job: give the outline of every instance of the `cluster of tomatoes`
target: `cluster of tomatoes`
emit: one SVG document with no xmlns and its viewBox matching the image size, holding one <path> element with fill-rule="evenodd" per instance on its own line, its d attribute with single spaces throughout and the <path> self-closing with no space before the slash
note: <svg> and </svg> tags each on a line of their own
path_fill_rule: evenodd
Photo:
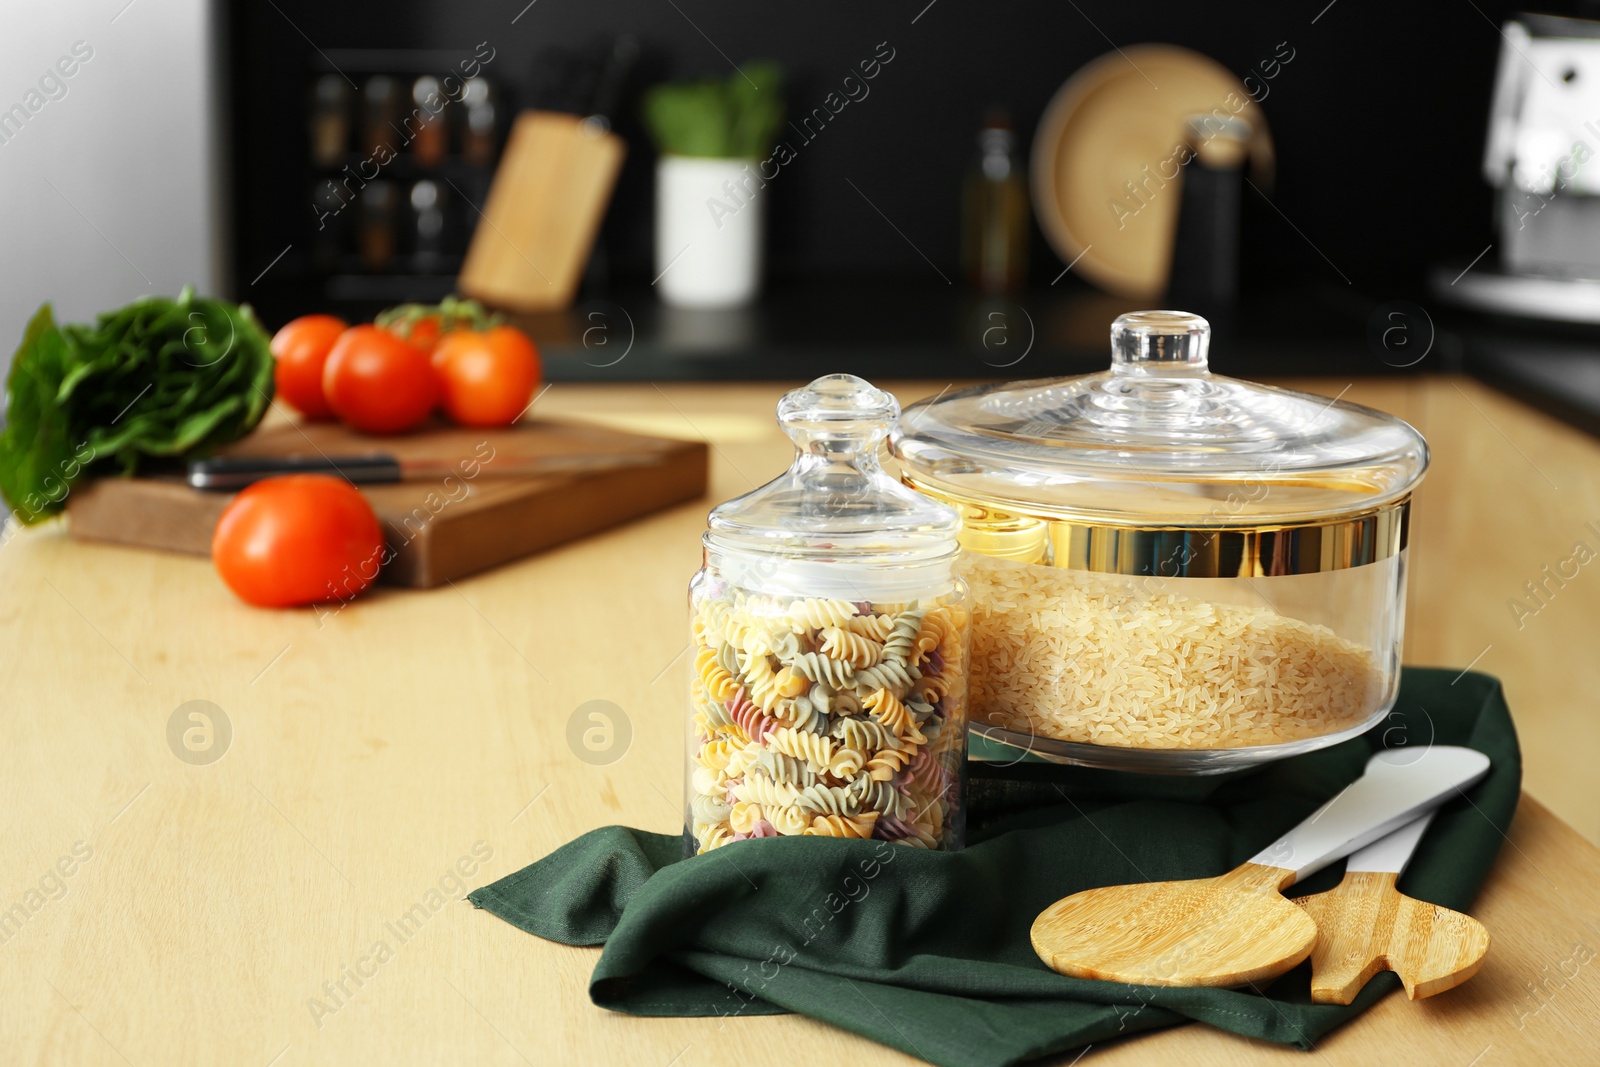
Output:
<svg viewBox="0 0 1600 1067">
<path fill-rule="evenodd" d="M 350 326 L 332 315 L 307 315 L 289 322 L 272 338 L 277 394 L 307 419 L 336 419 L 367 434 L 396 434 L 415 428 L 439 409 L 459 425 L 491 427 L 509 425 L 526 409 L 540 380 L 540 360 L 533 342 L 519 330 L 499 324 L 472 301 L 447 300 L 437 306 L 405 305 L 381 314 L 373 324 Z M 388 556 L 381 524 L 361 491 L 342 479 L 316 473 L 267 478 L 242 490 L 221 514 L 213 535 L 212 558 L 219 575 L 241 599 L 259 606 L 275 607 L 345 601 L 370 587 Z"/>
<path fill-rule="evenodd" d="M 448 300 L 436 306 L 404 305 L 381 314 L 374 323 L 351 326 L 330 314 L 303 315 L 282 327 L 272 339 L 277 395 L 308 419 L 338 419 L 355 430 L 371 434 L 396 434 L 415 428 L 438 409 L 459 425 L 504 426 L 513 422 L 529 403 L 541 377 L 539 351 L 523 331 L 497 322 L 472 301 Z"/>
</svg>

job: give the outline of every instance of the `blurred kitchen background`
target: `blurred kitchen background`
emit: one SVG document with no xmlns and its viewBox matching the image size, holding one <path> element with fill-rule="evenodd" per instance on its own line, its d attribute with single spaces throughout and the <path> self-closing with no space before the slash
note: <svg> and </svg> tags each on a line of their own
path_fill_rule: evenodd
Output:
<svg viewBox="0 0 1600 1067">
<path fill-rule="evenodd" d="M 1498 63 L 1513 59 L 1509 145 L 1561 164 L 1571 146 L 1514 138 L 1525 96 L 1554 94 L 1571 115 L 1600 117 L 1600 69 L 1538 52 L 1540 35 L 1578 44 L 1586 30 L 1532 21 L 1526 38 L 1502 29 L 1518 9 L 1486 0 L 1456 8 L 1349 0 L 1226 5 L 1021 2 L 761 5 L 702 0 L 372 2 L 113 0 L 90 8 L 36 5 L 7 14 L 0 109 L 22 102 L 24 120 L 0 121 L 0 246 L 8 252 L 0 332 L 12 338 L 45 298 L 68 320 L 188 282 L 254 305 L 269 329 L 312 309 L 354 317 L 403 301 L 451 293 L 475 238 L 501 246 L 484 253 L 478 295 L 496 293 L 494 275 L 571 271 L 573 293 L 549 308 L 504 301 L 541 342 L 550 379 L 799 377 L 843 367 L 867 375 L 983 377 L 1055 374 L 1103 366 L 1105 324 L 1120 310 L 1169 302 L 1201 309 L 1218 319 L 1217 369 L 1242 374 L 1375 373 L 1474 366 L 1492 378 L 1584 354 L 1600 304 L 1580 279 L 1600 266 L 1550 264 L 1505 237 L 1484 163 Z M 668 80 L 748 81 L 752 60 L 775 63 L 785 112 L 776 136 L 793 154 L 772 164 L 751 212 L 730 192 L 727 231 L 753 231 L 743 266 L 675 260 L 658 246 L 658 148 L 641 113 L 646 89 Z M 519 115 L 529 109 L 601 118 L 544 142 L 531 130 L 514 189 L 489 194 Z M 1245 127 L 1184 127 L 1193 99 L 1223 103 L 1204 56 L 1245 93 Z M 1194 147 L 1182 186 L 1141 177 L 1127 140 Z M 588 158 L 576 193 L 544 160 L 615 135 L 622 159 L 606 196 L 612 159 Z M 1582 190 L 1555 189 L 1546 231 L 1600 235 L 1594 214 L 1562 214 Z M 1120 212 L 1097 182 L 1120 165 L 1134 183 Z M 715 277 L 696 297 L 696 278 L 722 269 L 760 281 L 748 298 Z M 1507 291 L 1503 268 L 1562 283 L 1535 293 Z M 429 93 L 450 99 L 431 123 L 407 123 Z M 93 53 L 29 97 L 76 47 Z M 1147 220 L 1154 237 L 1130 251 L 1116 244 Z M 1041 214 L 1040 152 L 1056 186 Z M 1178 45 L 1193 57 L 1135 46 Z"/>
</svg>

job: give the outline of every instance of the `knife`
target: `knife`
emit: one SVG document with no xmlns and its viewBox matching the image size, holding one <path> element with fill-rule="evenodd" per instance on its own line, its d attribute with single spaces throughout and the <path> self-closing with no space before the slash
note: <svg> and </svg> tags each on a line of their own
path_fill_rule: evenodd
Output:
<svg viewBox="0 0 1600 1067">
<path fill-rule="evenodd" d="M 211 491 L 233 491 L 263 479 L 286 474 L 317 473 L 339 476 L 354 484 L 382 484 L 416 480 L 435 481 L 451 476 L 470 480 L 476 476 L 502 477 L 585 473 L 652 465 L 660 462 L 662 457 L 639 454 L 530 456 L 501 455 L 484 461 L 471 456 L 460 460 L 403 458 L 383 452 L 354 455 L 334 455 L 216 458 L 191 462 L 187 468 L 187 483 L 195 489 Z M 479 468 L 470 475 L 462 466 L 470 461 Z"/>
</svg>

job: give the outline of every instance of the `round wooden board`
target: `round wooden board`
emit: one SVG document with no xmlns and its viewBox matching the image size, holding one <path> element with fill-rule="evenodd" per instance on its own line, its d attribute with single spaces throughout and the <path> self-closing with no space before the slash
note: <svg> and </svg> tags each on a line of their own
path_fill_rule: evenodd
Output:
<svg viewBox="0 0 1600 1067">
<path fill-rule="evenodd" d="M 1183 123 L 1191 114 L 1216 112 L 1248 121 L 1255 131 L 1251 158 L 1258 169 L 1269 170 L 1273 148 L 1263 115 L 1237 78 L 1214 60 L 1182 47 L 1155 44 L 1133 46 L 1103 55 L 1078 71 L 1057 92 L 1042 115 L 1033 143 L 1031 173 L 1034 208 L 1044 234 L 1058 255 L 1094 284 L 1115 295 L 1146 299 L 1158 298 L 1166 286 L 1180 197 L 1178 178 L 1169 178 L 1182 160 L 1175 154 L 1184 140 Z M 1124 183 L 1141 186 L 1136 200 Z"/>
</svg>

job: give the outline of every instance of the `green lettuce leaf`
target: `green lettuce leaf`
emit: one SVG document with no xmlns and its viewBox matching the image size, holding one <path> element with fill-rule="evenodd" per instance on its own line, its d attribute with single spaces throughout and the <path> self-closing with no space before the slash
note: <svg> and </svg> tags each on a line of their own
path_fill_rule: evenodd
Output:
<svg viewBox="0 0 1600 1067">
<path fill-rule="evenodd" d="M 0 435 L 0 489 L 13 513 L 26 525 L 60 512 L 70 488 L 87 474 L 137 471 L 145 458 L 198 456 L 251 431 L 263 416 L 273 392 L 273 362 L 267 338 L 248 307 L 196 296 L 187 288 L 176 299 L 148 297 L 101 316 L 94 325 L 56 325 L 48 304 L 34 316 L 14 357 L 7 381 L 7 423 Z"/>
</svg>

